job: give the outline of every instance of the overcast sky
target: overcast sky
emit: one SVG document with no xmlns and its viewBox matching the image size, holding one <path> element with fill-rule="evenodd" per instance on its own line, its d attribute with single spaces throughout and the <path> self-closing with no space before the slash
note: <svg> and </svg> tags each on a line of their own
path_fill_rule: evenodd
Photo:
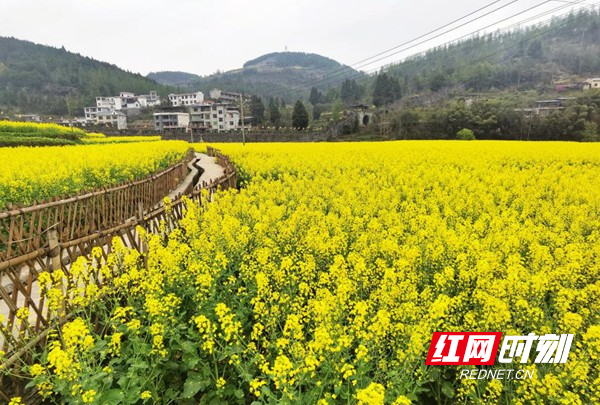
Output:
<svg viewBox="0 0 600 405">
<path fill-rule="evenodd" d="M 0 36 L 10 36 L 56 47 L 64 46 L 67 50 L 115 64 L 130 71 L 146 74 L 151 71 L 178 70 L 204 75 L 239 68 L 246 61 L 266 53 L 286 50 L 317 53 L 350 65 L 425 34 L 490 4 L 494 0 L 420 0 L 372 0 L 368 1 L 346 0 L 52 0 L 0 0 Z M 367 70 L 401 59 L 411 54 L 459 37 L 535 6 L 540 6 L 499 25 L 505 27 L 547 11 L 556 15 L 564 13 L 583 1 L 499 0 L 489 7 L 432 35 L 436 35 L 504 6 L 503 8 L 438 38 L 361 68 Z M 549 19 L 549 14 L 538 19 Z"/>
</svg>

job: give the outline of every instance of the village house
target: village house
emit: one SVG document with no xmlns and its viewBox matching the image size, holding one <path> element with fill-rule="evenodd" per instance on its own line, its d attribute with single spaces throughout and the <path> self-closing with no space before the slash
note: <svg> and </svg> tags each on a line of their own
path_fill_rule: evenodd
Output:
<svg viewBox="0 0 600 405">
<path fill-rule="evenodd" d="M 514 111 L 524 113 L 525 116 L 530 116 L 534 115 L 544 117 L 549 115 L 554 112 L 558 112 L 564 110 L 567 102 L 574 99 L 574 98 L 563 97 L 563 98 L 552 99 L 548 100 L 541 100 L 535 101 L 534 107 L 530 108 L 526 108 L 514 109 Z"/>
<path fill-rule="evenodd" d="M 598 89 L 600 88 L 600 78 L 588 78 L 583 84 L 583 90 Z"/>
<path fill-rule="evenodd" d="M 85 119 L 87 124 L 98 125 L 105 125 L 110 121 L 114 122 L 114 126 L 127 127 L 126 122 L 123 126 L 123 120 L 127 120 L 127 115 L 136 115 L 143 109 L 159 106 L 162 103 L 156 91 L 152 91 L 147 95 L 136 95 L 130 92 L 120 92 L 119 96 L 109 97 L 96 97 L 96 107 L 84 107 L 84 113 Z M 123 115 L 110 115 L 115 112 L 119 112 Z M 99 119 L 100 115 L 104 118 Z"/>
<path fill-rule="evenodd" d="M 98 118 L 98 114 L 103 113 L 109 113 L 116 110 L 106 107 L 85 107 L 84 110 L 84 116 L 87 122 L 92 123 L 97 123 Z"/>
<path fill-rule="evenodd" d="M 173 94 L 169 94 L 168 98 L 172 106 L 176 107 L 183 106 L 189 106 L 197 104 L 200 104 L 204 102 L 204 94 L 200 91 L 193 93 Z"/>
<path fill-rule="evenodd" d="M 539 116 L 547 116 L 553 112 L 564 110 L 564 103 L 567 99 L 559 98 L 561 99 L 543 100 L 536 101 L 536 114 Z"/>
<path fill-rule="evenodd" d="M 182 130 L 187 131 L 190 121 L 190 117 L 189 113 L 183 112 L 159 112 L 153 114 L 155 130 L 160 132 L 178 130 Z"/>
<path fill-rule="evenodd" d="M 119 130 L 127 130 L 127 116 L 123 112 L 119 111 L 113 111 L 111 112 L 101 112 L 97 114 L 96 123 L 98 125 L 106 126 L 110 126 L 118 129 Z"/>
<path fill-rule="evenodd" d="M 214 89 L 209 92 L 210 99 L 218 102 L 232 104 L 239 104 L 241 97 L 246 101 L 250 101 L 251 97 L 247 95 L 243 95 L 240 93 L 223 91 L 219 89 Z"/>
<path fill-rule="evenodd" d="M 194 133 L 208 131 L 213 131 L 218 132 L 236 130 L 240 128 L 240 113 L 238 109 L 229 106 L 229 104 L 208 102 L 207 103 L 199 104 L 190 107 L 190 127 Z"/>
<path fill-rule="evenodd" d="M 137 96 L 139 100 L 144 100 L 145 103 L 148 108 L 160 106 L 161 104 L 160 96 L 158 96 L 156 91 L 150 91 L 148 95 L 141 95 Z"/>
</svg>

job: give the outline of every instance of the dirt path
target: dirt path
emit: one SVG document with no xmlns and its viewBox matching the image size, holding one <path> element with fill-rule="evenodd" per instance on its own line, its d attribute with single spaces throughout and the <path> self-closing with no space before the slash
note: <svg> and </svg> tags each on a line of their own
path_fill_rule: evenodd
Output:
<svg viewBox="0 0 600 405">
<path fill-rule="evenodd" d="M 225 172 L 223 167 L 217 164 L 215 157 L 211 157 L 205 154 L 201 153 L 196 153 L 196 155 L 199 159 L 197 166 L 204 170 L 198 181 L 200 185 L 204 182 L 208 183 L 219 178 L 219 177 L 223 176 Z"/>
</svg>

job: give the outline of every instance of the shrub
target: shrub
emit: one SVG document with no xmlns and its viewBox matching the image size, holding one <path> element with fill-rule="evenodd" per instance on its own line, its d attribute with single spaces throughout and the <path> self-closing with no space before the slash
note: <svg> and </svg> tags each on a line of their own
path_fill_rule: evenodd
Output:
<svg viewBox="0 0 600 405">
<path fill-rule="evenodd" d="M 475 140 L 476 138 L 472 130 L 471 130 L 467 128 L 464 128 L 457 132 L 457 139 L 462 140 Z"/>
</svg>

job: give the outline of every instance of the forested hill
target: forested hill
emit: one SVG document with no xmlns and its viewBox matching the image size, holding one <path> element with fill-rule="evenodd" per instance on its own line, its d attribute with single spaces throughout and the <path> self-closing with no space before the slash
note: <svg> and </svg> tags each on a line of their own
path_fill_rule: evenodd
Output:
<svg viewBox="0 0 600 405">
<path fill-rule="evenodd" d="M 389 67 L 386 72 L 400 81 L 404 95 L 419 94 L 451 89 L 461 92 L 481 92 L 511 88 L 515 90 L 549 90 L 561 83 L 575 83 L 588 77 L 600 75 L 600 11 L 584 11 L 554 18 L 548 23 L 509 32 L 500 32 L 472 37 L 455 44 L 439 47 Z"/>
<path fill-rule="evenodd" d="M 167 88 L 139 74 L 130 73 L 110 64 L 69 52 L 62 48 L 54 48 L 12 38 L 0 37 L 0 110 L 7 112 L 34 113 L 64 115 L 68 112 L 67 99 L 74 115 L 81 114 L 83 106 L 94 105 L 95 96 L 116 95 L 123 90 L 140 94 L 146 94 L 153 89 L 164 95 L 168 92 Z"/>
<path fill-rule="evenodd" d="M 264 55 L 247 62 L 239 69 L 207 76 L 193 84 L 192 88 L 206 92 L 214 88 L 219 88 L 234 91 L 241 91 L 259 96 L 265 99 L 272 97 L 280 97 L 291 103 L 300 98 L 308 98 L 310 90 L 310 84 L 339 73 L 344 66 L 335 60 L 316 54 L 296 52 L 277 52 Z M 360 76 L 356 70 L 347 67 L 339 78 Z"/>
<path fill-rule="evenodd" d="M 159 83 L 166 85 L 185 88 L 198 81 L 201 80 L 201 76 L 195 74 L 177 71 L 163 71 L 159 72 L 152 72 L 147 75 L 147 77 Z"/>
<path fill-rule="evenodd" d="M 320 55 L 308 53 L 296 52 L 288 52 L 280 53 L 276 52 L 263 55 L 255 59 L 246 62 L 243 66 L 245 68 L 261 68 L 269 70 L 276 68 L 294 68 L 299 67 L 328 70 L 339 69 L 343 67 L 340 63 L 332 59 Z"/>
</svg>

